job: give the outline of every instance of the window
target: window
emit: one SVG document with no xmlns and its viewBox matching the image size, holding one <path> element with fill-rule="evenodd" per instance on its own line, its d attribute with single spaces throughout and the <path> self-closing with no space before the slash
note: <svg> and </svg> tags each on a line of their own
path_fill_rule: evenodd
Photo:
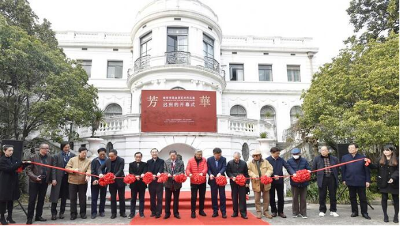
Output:
<svg viewBox="0 0 400 226">
<path fill-rule="evenodd" d="M 168 34 L 167 39 L 167 52 L 174 52 L 179 51 L 188 52 L 188 28 L 168 28 L 167 31 Z"/>
<path fill-rule="evenodd" d="M 274 108 L 272 106 L 266 105 L 267 106 L 263 106 L 260 111 L 260 119 L 273 120 L 275 120 L 275 116 L 276 114 Z"/>
<path fill-rule="evenodd" d="M 123 61 L 108 61 L 107 74 L 107 78 L 122 78 Z"/>
<path fill-rule="evenodd" d="M 140 38 L 140 57 L 147 56 L 147 55 L 151 55 L 152 43 L 152 34 L 151 32 Z"/>
<path fill-rule="evenodd" d="M 259 81 L 272 81 L 272 65 L 259 65 Z"/>
<path fill-rule="evenodd" d="M 299 117 L 303 115 L 303 114 L 302 110 L 300 106 L 294 106 L 293 108 L 292 106 L 290 113 L 290 117 L 291 123 L 292 125 L 296 123 Z"/>
<path fill-rule="evenodd" d="M 244 69 L 243 64 L 230 64 L 230 81 L 244 81 Z"/>
<path fill-rule="evenodd" d="M 207 36 L 208 35 L 203 34 L 203 52 L 205 57 L 214 58 L 214 40 Z"/>
<path fill-rule="evenodd" d="M 245 108 L 239 105 L 236 105 L 232 107 L 230 111 L 230 115 L 236 117 L 244 117 L 244 119 L 247 115 L 247 113 L 245 109 Z"/>
<path fill-rule="evenodd" d="M 104 111 L 104 115 L 107 117 L 115 116 L 118 115 L 122 115 L 122 109 L 120 105 L 116 104 L 111 104 L 109 105 L 108 105 Z"/>
<path fill-rule="evenodd" d="M 91 77 L 91 70 L 92 64 L 92 60 L 78 60 L 78 65 L 79 63 L 86 72 L 89 78 Z"/>
<path fill-rule="evenodd" d="M 300 66 L 298 65 L 287 65 L 287 71 L 288 81 L 291 82 L 299 82 L 301 81 L 300 76 Z"/>
</svg>

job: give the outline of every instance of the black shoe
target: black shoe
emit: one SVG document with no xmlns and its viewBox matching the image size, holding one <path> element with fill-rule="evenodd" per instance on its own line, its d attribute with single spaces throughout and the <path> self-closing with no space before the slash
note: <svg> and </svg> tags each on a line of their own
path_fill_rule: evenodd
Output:
<svg viewBox="0 0 400 226">
<path fill-rule="evenodd" d="M 91 215 L 91 219 L 95 219 L 97 216 L 98 215 L 94 213 Z"/>
<path fill-rule="evenodd" d="M 153 212 L 150 216 L 151 217 L 155 217 L 156 216 Z"/>
<path fill-rule="evenodd" d="M 87 219 L 87 215 L 85 214 L 81 214 L 81 218 L 83 219 Z"/>
<path fill-rule="evenodd" d="M 284 213 L 280 213 L 279 216 L 283 218 L 287 218 L 287 217 Z"/>
<path fill-rule="evenodd" d="M 277 217 L 277 213 L 275 212 L 273 212 L 272 215 L 272 217 Z"/>
<path fill-rule="evenodd" d="M 177 214 L 173 216 L 176 217 L 174 218 L 181 219 L 180 215 L 178 214 Z"/>
<path fill-rule="evenodd" d="M 242 215 L 241 217 L 244 219 L 248 219 L 247 215 Z"/>
<path fill-rule="evenodd" d="M 32 219 L 28 219 L 26 223 L 27 225 L 31 225 L 33 223 Z"/>
<path fill-rule="evenodd" d="M 371 219 L 367 213 L 363 213 L 362 216 L 366 219 L 371 220 Z"/>
<path fill-rule="evenodd" d="M 387 214 L 385 215 L 384 216 L 384 222 L 389 222 L 389 218 Z"/>
<path fill-rule="evenodd" d="M 103 212 L 101 212 L 100 215 L 100 217 L 105 217 L 105 213 Z"/>
<path fill-rule="evenodd" d="M 116 214 L 112 214 L 110 218 L 113 219 L 117 218 L 116 217 Z"/>
<path fill-rule="evenodd" d="M 226 213 L 223 213 L 222 215 L 222 219 L 223 217 L 224 219 L 228 217 L 227 216 Z"/>
<path fill-rule="evenodd" d="M 395 215 L 393 221 L 395 223 L 399 223 L 398 216 L 399 215 Z"/>
<path fill-rule="evenodd" d="M 191 218 L 196 218 L 196 213 L 194 212 L 191 213 Z"/>
<path fill-rule="evenodd" d="M 212 216 L 214 219 L 214 217 L 218 217 L 219 216 L 218 212 L 214 212 Z"/>
<path fill-rule="evenodd" d="M 230 216 L 233 217 L 238 217 L 238 213 L 235 213 L 235 212 Z"/>
<path fill-rule="evenodd" d="M 42 221 L 40 222 L 48 221 L 42 217 L 37 217 L 36 216 L 35 221 Z"/>
<path fill-rule="evenodd" d="M 358 215 L 358 213 L 354 212 L 351 214 L 351 217 L 357 217 Z"/>
<path fill-rule="evenodd" d="M 136 216 L 134 215 L 136 214 L 132 213 L 127 217 L 130 219 L 134 218 Z"/>
<path fill-rule="evenodd" d="M 15 224 L 16 222 L 10 217 L 8 217 L 7 220 L 8 223 Z"/>
<path fill-rule="evenodd" d="M 170 218 L 170 215 L 165 215 L 163 219 L 167 219 Z"/>
<path fill-rule="evenodd" d="M 77 215 L 73 214 L 72 216 L 71 214 L 70 220 L 74 220 L 77 219 Z"/>
<path fill-rule="evenodd" d="M 4 225 L 8 225 L 8 223 L 5 218 L 1 218 L 0 221 L 1 224 Z"/>
<path fill-rule="evenodd" d="M 52 215 L 51 220 L 57 220 L 57 216 L 56 215 Z"/>
<path fill-rule="evenodd" d="M 199 215 L 203 216 L 207 216 L 207 214 L 203 211 L 199 211 Z"/>
<path fill-rule="evenodd" d="M 126 218 L 128 216 L 124 213 L 119 215 L 123 218 Z"/>
<path fill-rule="evenodd" d="M 60 213 L 59 215 L 59 219 L 64 219 L 64 213 Z"/>
<path fill-rule="evenodd" d="M 155 217 L 156 218 L 160 218 L 162 216 L 157 214 Z"/>
<path fill-rule="evenodd" d="M 139 213 L 140 217 L 143 218 L 145 217 L 144 213 Z"/>
</svg>

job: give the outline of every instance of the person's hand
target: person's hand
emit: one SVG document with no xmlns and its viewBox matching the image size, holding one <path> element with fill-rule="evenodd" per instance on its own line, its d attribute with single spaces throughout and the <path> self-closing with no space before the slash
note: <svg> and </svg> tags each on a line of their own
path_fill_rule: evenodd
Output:
<svg viewBox="0 0 400 226">
<path fill-rule="evenodd" d="M 57 181 L 56 180 L 52 180 L 52 185 L 55 186 L 57 185 Z"/>
<path fill-rule="evenodd" d="M 371 185 L 370 184 L 369 182 L 366 182 L 366 186 L 367 188 Z"/>
<path fill-rule="evenodd" d="M 116 177 L 114 174 L 114 179 L 115 181 Z"/>
<path fill-rule="evenodd" d="M 203 173 L 198 174 L 201 176 L 203 176 Z"/>
<path fill-rule="evenodd" d="M 157 177 L 158 177 L 162 174 L 159 173 L 157 173 Z"/>
<path fill-rule="evenodd" d="M 98 185 L 98 180 L 95 180 L 95 182 L 94 180 L 92 184 L 94 185 Z"/>
<path fill-rule="evenodd" d="M 85 179 L 86 183 L 87 182 L 90 180 L 90 176 L 86 176 Z"/>
<path fill-rule="evenodd" d="M 105 175 L 101 174 L 100 173 L 99 178 L 103 178 L 104 176 Z"/>
<path fill-rule="evenodd" d="M 210 176 L 210 180 L 213 180 L 214 179 L 214 175 L 211 174 Z"/>
<path fill-rule="evenodd" d="M 141 174 L 140 177 L 143 178 L 144 176 L 144 174 Z"/>
<path fill-rule="evenodd" d="M 156 175 L 153 174 L 153 180 L 157 179 L 156 178 Z"/>
<path fill-rule="evenodd" d="M 192 177 L 192 174 L 189 174 L 189 177 Z"/>
<path fill-rule="evenodd" d="M 171 177 L 171 175 L 172 174 L 168 173 L 168 177 Z"/>
<path fill-rule="evenodd" d="M 233 177 L 232 180 L 233 181 L 235 182 L 236 178 L 237 177 Z"/>
<path fill-rule="evenodd" d="M 295 174 L 291 175 L 295 177 L 296 175 L 296 173 L 293 173 Z"/>
<path fill-rule="evenodd" d="M 253 178 L 257 180 L 259 179 L 259 176 L 257 175 Z"/>
<path fill-rule="evenodd" d="M 41 181 L 41 176 L 39 176 L 41 175 L 37 176 L 36 181 L 39 182 Z"/>
<path fill-rule="evenodd" d="M 313 171 L 309 170 L 307 171 L 310 173 Z"/>
<path fill-rule="evenodd" d="M 392 178 L 387 182 L 391 184 L 392 182 L 393 184 L 393 179 Z"/>
<path fill-rule="evenodd" d="M 141 176 L 137 175 L 135 176 L 138 181 L 140 178 L 140 177 Z"/>
<path fill-rule="evenodd" d="M 247 187 L 249 187 L 249 184 L 244 185 Z"/>
<path fill-rule="evenodd" d="M 79 172 L 79 169 L 77 168 L 75 169 L 74 170 L 74 171 Z"/>
<path fill-rule="evenodd" d="M 279 179 L 278 175 L 274 175 L 274 179 L 276 180 L 280 180 Z"/>
<path fill-rule="evenodd" d="M 216 177 L 222 176 L 221 175 L 221 173 L 218 173 Z"/>
<path fill-rule="evenodd" d="M 346 185 L 346 182 L 345 181 L 341 182 L 345 185 Z"/>
</svg>

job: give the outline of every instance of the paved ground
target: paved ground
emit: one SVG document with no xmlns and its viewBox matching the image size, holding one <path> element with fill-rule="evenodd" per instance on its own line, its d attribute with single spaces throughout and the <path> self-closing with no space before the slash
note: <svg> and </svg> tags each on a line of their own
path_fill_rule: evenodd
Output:
<svg viewBox="0 0 400 226">
<path fill-rule="evenodd" d="M 292 218 L 291 211 L 291 204 L 285 204 L 285 209 L 284 211 L 288 218 L 285 219 L 278 217 L 271 219 L 262 218 L 272 225 L 383 225 L 381 224 L 390 225 L 396 225 L 393 222 L 393 206 L 389 206 L 390 223 L 383 223 L 383 215 L 381 207 L 377 202 L 373 206 L 376 210 L 369 209 L 369 214 L 372 220 L 366 220 L 360 216 L 354 218 L 350 217 L 350 205 L 338 205 L 338 213 L 340 217 L 335 218 L 331 216 L 319 217 L 318 214 L 319 213 L 317 204 L 309 204 L 307 209 L 308 219 L 296 218 Z M 91 224 L 89 225 L 98 224 L 102 225 L 121 224 L 129 224 L 131 219 L 118 217 L 115 219 L 110 219 L 110 206 L 106 207 L 106 217 L 98 217 L 94 220 L 90 219 L 90 215 L 88 213 L 88 219 L 84 219 L 78 218 L 73 221 L 69 220 L 69 208 L 67 207 L 66 217 L 63 221 L 59 219 L 55 221 L 50 220 L 51 216 L 50 211 L 50 203 L 46 203 L 45 205 L 43 217 L 49 220 L 45 222 L 40 222 L 43 224 L 69 224 L 80 225 Z M 17 206 L 14 210 L 14 220 L 19 224 L 26 224 L 26 217 L 21 208 Z M 247 209 L 255 214 L 255 208 L 252 207 Z M 39 222 L 34 222 L 34 224 L 39 224 Z M 90 210 L 89 205 L 87 210 Z M 163 220 L 161 217 L 159 221 Z"/>
</svg>

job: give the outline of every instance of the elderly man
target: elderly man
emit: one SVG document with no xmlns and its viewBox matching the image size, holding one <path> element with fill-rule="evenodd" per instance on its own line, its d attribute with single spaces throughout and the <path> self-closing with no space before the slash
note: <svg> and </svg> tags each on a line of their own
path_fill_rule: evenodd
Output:
<svg viewBox="0 0 400 226">
<path fill-rule="evenodd" d="M 208 158 L 207 160 L 207 164 L 209 177 L 208 184 L 210 185 L 211 189 L 211 193 L 213 213 L 212 217 L 217 217 L 218 215 L 218 194 L 219 192 L 220 202 L 220 208 L 222 216 L 222 218 L 227 218 L 226 211 L 226 203 L 225 186 L 218 186 L 216 183 L 215 177 L 222 176 L 220 175 L 225 176 L 226 166 L 226 158 L 221 156 L 222 150 L 219 148 L 214 148 L 213 150 L 213 154 L 214 156 Z"/>
<path fill-rule="evenodd" d="M 233 154 L 234 159 L 228 162 L 226 171 L 227 175 L 230 178 L 231 192 L 232 190 L 233 213 L 230 217 L 238 217 L 238 213 L 240 210 L 241 217 L 244 219 L 248 219 L 247 215 L 246 196 L 246 187 L 249 187 L 250 180 L 246 180 L 246 186 L 241 186 L 235 183 L 236 177 L 241 174 L 248 178 L 249 178 L 248 169 L 246 162 L 240 159 L 241 155 L 238 151 Z"/>
<path fill-rule="evenodd" d="M 138 194 L 139 194 L 139 214 L 141 218 L 145 218 L 144 213 L 145 191 L 148 186 L 143 182 L 142 178 L 147 171 L 147 167 L 148 167 L 146 162 L 142 162 L 142 156 L 143 156 L 141 152 L 137 152 L 133 155 L 135 156 L 135 161 L 130 163 L 129 166 L 129 174 L 131 174 L 135 175 L 136 179 L 135 183 L 130 184 L 131 192 L 131 201 L 130 214 L 128 218 L 131 219 L 135 216 L 136 212 L 136 202 Z"/>
<path fill-rule="evenodd" d="M 182 183 L 179 183 L 175 182 L 173 177 L 180 174 L 184 174 L 184 164 L 182 160 L 177 159 L 177 153 L 175 150 L 171 150 L 169 153 L 170 158 L 165 161 L 164 166 L 164 172 L 168 174 L 169 178 L 165 184 L 165 214 L 164 219 L 168 219 L 170 217 L 171 213 L 170 209 L 171 205 L 171 198 L 173 193 L 174 198 L 173 203 L 173 209 L 174 217 L 178 219 L 180 219 L 179 210 L 179 198 L 180 190 L 182 186 Z"/>
<path fill-rule="evenodd" d="M 360 198 L 361 213 L 364 218 L 369 220 L 371 219 L 368 214 L 366 193 L 366 189 L 371 183 L 370 171 L 368 167 L 364 165 L 364 161 L 352 162 L 354 163 L 344 165 L 341 167 L 342 173 L 342 178 L 343 184 L 347 185 L 349 190 L 352 212 L 351 217 L 358 217 L 358 207 L 356 194 Z M 350 144 L 348 147 L 349 154 L 343 156 L 341 160 L 342 163 L 358 159 L 365 158 L 365 156 L 356 152 L 358 152 L 358 148 L 357 144 Z"/>
<path fill-rule="evenodd" d="M 157 176 L 164 172 L 164 160 L 159 158 L 158 155 L 159 151 L 155 148 L 154 148 L 150 151 L 152 158 L 146 162 L 148 167 L 147 170 L 153 174 L 153 180 L 149 185 L 150 203 L 151 213 L 150 217 L 160 218 L 162 213 L 163 188 L 164 185 L 162 183 L 158 183 L 156 177 Z"/>
<path fill-rule="evenodd" d="M 186 175 L 192 178 L 191 179 L 190 184 L 191 182 L 191 218 L 196 218 L 196 208 L 197 196 L 197 192 L 199 192 L 199 215 L 204 216 L 206 216 L 206 213 L 204 211 L 205 198 L 206 188 L 206 182 L 202 183 L 193 180 L 192 176 L 196 173 L 200 175 L 201 176 L 205 176 L 208 170 L 207 166 L 207 162 L 205 158 L 201 156 L 203 154 L 202 150 L 196 150 L 193 158 L 189 159 L 186 170 Z"/>
<path fill-rule="evenodd" d="M 255 149 L 252 154 L 253 160 L 249 161 L 247 165 L 248 167 L 248 173 L 251 178 L 252 188 L 254 192 L 255 198 L 255 203 L 257 214 L 257 218 L 261 220 L 263 213 L 266 218 L 272 219 L 272 216 L 268 213 L 269 199 L 269 191 L 271 187 L 271 184 L 265 185 L 261 183 L 260 178 L 261 176 L 265 175 L 270 177 L 273 173 L 273 168 L 271 164 L 266 160 L 262 159 L 262 155 L 260 149 Z M 261 195 L 263 198 L 263 211 L 261 211 Z"/>
<path fill-rule="evenodd" d="M 331 168 L 320 171 L 317 172 L 317 182 L 319 194 L 319 212 L 320 210 L 319 216 L 324 217 L 327 210 L 326 205 L 326 201 L 327 191 L 329 191 L 330 207 L 330 215 L 335 217 L 339 217 L 336 211 L 337 211 L 336 205 L 337 203 L 336 198 L 336 194 L 338 186 L 338 168 L 334 167 L 336 168 Z M 320 155 L 314 158 L 313 162 L 312 171 L 332 166 L 338 164 L 339 160 L 335 157 L 330 154 L 327 146 L 322 146 L 320 150 Z"/>
</svg>

